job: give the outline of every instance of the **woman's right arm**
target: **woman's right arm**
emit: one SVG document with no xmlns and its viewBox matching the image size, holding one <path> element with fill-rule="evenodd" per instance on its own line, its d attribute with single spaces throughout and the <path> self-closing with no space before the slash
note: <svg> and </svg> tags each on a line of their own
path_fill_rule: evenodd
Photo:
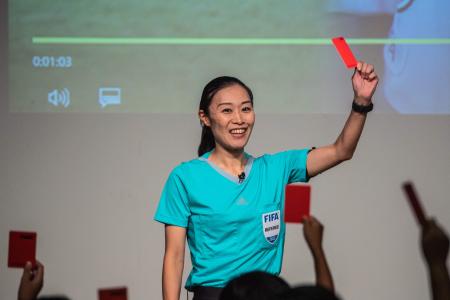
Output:
<svg viewBox="0 0 450 300">
<path fill-rule="evenodd" d="M 186 228 L 177 226 L 167 225 L 165 227 L 165 250 L 163 266 L 162 281 L 163 300 L 179 300 L 182 277 L 184 265 L 185 248 L 186 232 Z"/>
</svg>

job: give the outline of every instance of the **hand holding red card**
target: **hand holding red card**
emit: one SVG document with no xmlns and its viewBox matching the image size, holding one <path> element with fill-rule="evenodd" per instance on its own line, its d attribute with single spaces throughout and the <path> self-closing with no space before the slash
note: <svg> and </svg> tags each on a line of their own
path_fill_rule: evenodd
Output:
<svg viewBox="0 0 450 300">
<path fill-rule="evenodd" d="M 112 288 L 100 289 L 98 291 L 99 300 L 127 300 L 127 288 L 125 287 L 120 287 L 116 288 Z"/>
<path fill-rule="evenodd" d="M 303 219 L 303 233 L 306 241 L 309 247 L 313 253 L 321 250 L 322 248 L 323 230 L 323 226 L 318 219 L 317 220 L 314 216 L 310 216 Z"/>
<path fill-rule="evenodd" d="M 311 187 L 308 185 L 287 185 L 285 191 L 285 204 L 284 219 L 286 223 L 301 223 L 303 218 L 310 215 L 310 199 Z"/>
<path fill-rule="evenodd" d="M 31 263 L 27 263 L 24 267 L 18 291 L 18 299 L 36 299 L 41 290 L 43 286 L 44 280 L 44 265 L 37 260 L 36 261 L 36 265 L 34 268 Z"/>
<path fill-rule="evenodd" d="M 24 268 L 27 261 L 31 262 L 34 267 L 36 264 L 36 246 L 37 236 L 36 232 L 30 232 L 10 231 L 9 236 L 8 267 L 13 268 Z"/>
<path fill-rule="evenodd" d="M 338 37 L 331 39 L 342 59 L 348 68 L 355 68 L 355 71 L 352 77 L 352 83 L 354 94 L 354 104 L 361 106 L 366 106 L 369 110 L 365 111 L 367 112 L 373 109 L 372 101 L 372 97 L 376 89 L 378 82 L 378 78 L 373 65 L 363 62 L 364 61 L 358 62 L 352 52 L 350 48 L 343 37 Z"/>
</svg>

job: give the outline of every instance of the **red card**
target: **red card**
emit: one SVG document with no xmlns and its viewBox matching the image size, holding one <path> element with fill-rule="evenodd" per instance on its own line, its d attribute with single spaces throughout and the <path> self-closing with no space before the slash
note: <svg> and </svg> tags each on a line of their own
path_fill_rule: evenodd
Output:
<svg viewBox="0 0 450 300">
<path fill-rule="evenodd" d="M 127 300 L 127 288 L 125 287 L 118 287 L 116 288 L 110 288 L 100 289 L 98 290 L 98 294 L 99 300 Z"/>
<path fill-rule="evenodd" d="M 408 198 L 411 207 L 416 217 L 417 222 L 421 225 L 423 226 L 425 224 L 426 220 L 425 214 L 420 201 L 415 191 L 413 184 L 411 182 L 407 182 L 403 184 L 403 189 Z"/>
<path fill-rule="evenodd" d="M 23 268 L 28 260 L 35 266 L 36 264 L 36 246 L 37 236 L 36 232 L 28 232 L 10 231 L 9 236 L 8 267 L 13 268 Z"/>
<path fill-rule="evenodd" d="M 357 61 L 351 50 L 349 46 L 343 37 L 337 37 L 332 39 L 332 41 L 337 50 L 347 67 L 348 68 L 353 68 L 357 66 Z"/>
<path fill-rule="evenodd" d="M 310 185 L 287 185 L 285 192 L 285 204 L 284 219 L 286 223 L 301 223 L 303 216 L 310 216 L 310 199 L 311 189 Z"/>
</svg>

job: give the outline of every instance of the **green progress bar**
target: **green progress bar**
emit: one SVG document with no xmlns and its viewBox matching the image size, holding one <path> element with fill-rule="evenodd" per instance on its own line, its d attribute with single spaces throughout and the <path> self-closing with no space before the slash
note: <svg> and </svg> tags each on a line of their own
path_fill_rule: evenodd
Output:
<svg viewBox="0 0 450 300">
<path fill-rule="evenodd" d="M 136 38 L 104 37 L 32 37 L 32 44 L 74 45 L 72 44 L 81 45 L 332 45 L 331 39 L 325 38 Z M 382 45 L 386 44 L 419 45 L 435 45 L 450 44 L 450 38 L 411 39 L 389 39 L 367 38 L 350 38 L 345 40 L 350 44 L 355 45 Z"/>
</svg>

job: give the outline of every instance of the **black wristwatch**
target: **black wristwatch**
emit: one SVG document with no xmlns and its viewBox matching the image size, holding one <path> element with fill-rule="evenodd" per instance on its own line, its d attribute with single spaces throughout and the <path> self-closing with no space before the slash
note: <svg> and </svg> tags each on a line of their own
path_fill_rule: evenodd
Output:
<svg viewBox="0 0 450 300">
<path fill-rule="evenodd" d="M 368 105 L 362 105 L 358 104 L 354 101 L 353 100 L 352 106 L 352 110 L 359 113 L 365 114 L 371 111 L 372 111 L 374 106 L 372 102 Z"/>
</svg>

